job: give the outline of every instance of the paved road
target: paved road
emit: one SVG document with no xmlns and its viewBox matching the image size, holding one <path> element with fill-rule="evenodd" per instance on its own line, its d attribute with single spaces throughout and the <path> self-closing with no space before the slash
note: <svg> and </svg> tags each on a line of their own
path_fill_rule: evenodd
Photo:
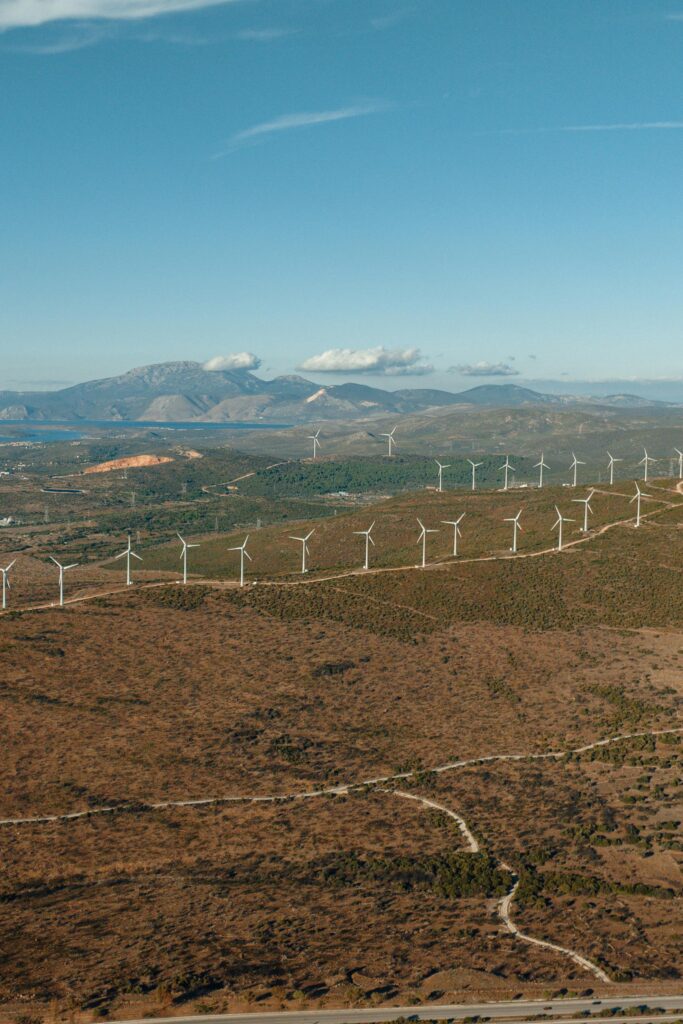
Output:
<svg viewBox="0 0 683 1024">
<path fill-rule="evenodd" d="M 155 1024 L 245 1024 L 355 1024 L 376 1024 L 402 1017 L 412 1017 L 424 1020 L 442 1020 L 477 1016 L 495 1019 L 514 1019 L 517 1024 L 533 1024 L 533 1019 L 537 1014 L 576 1016 L 586 1011 L 596 1013 L 606 1009 L 625 1009 L 641 1006 L 683 1012 L 683 995 L 675 996 L 643 996 L 613 997 L 608 999 L 582 998 L 536 1001 L 521 1000 L 495 1003 L 404 1006 L 363 1009 L 294 1011 L 217 1015 L 205 1015 L 154 1019 Z M 625 1017 L 616 1016 L 608 1018 L 612 1024 L 634 1024 L 661 1020 L 660 1015 L 644 1014 Z M 150 1024 L 148 1019 L 125 1024 Z"/>
</svg>

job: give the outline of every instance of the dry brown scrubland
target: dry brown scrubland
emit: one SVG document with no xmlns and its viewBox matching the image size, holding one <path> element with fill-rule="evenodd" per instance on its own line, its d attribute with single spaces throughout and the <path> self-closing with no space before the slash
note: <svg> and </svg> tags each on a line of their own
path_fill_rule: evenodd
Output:
<svg viewBox="0 0 683 1024">
<path fill-rule="evenodd" d="M 2 819 L 121 806 L 121 811 L 67 822 L 0 827 L 0 994 L 5 1018 L 99 1017 L 283 1006 L 366 1005 L 600 988 L 593 977 L 562 955 L 520 943 L 502 928 L 496 905 L 512 881 L 499 862 L 509 863 L 521 880 L 512 915 L 523 930 L 579 951 L 607 970 L 616 991 L 680 988 L 683 903 L 681 896 L 682 748 L 679 736 L 640 737 L 558 760 L 497 761 L 432 773 L 431 768 L 461 759 L 575 749 L 598 739 L 680 727 L 683 632 L 680 518 L 676 511 L 639 532 L 623 527 L 560 557 L 468 565 L 425 573 L 408 572 L 292 588 L 258 587 L 239 594 L 195 586 L 116 595 L 66 609 L 13 615 L 0 619 Z M 481 844 L 481 854 L 465 853 L 462 835 L 444 815 L 368 786 L 337 797 L 150 810 L 144 802 L 295 793 L 400 772 L 412 773 L 400 786 L 462 814 Z"/>
</svg>

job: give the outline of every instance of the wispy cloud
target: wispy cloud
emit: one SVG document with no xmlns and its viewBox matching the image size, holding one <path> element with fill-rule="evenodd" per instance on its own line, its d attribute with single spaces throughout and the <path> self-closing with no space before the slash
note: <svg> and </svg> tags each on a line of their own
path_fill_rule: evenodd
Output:
<svg viewBox="0 0 683 1024">
<path fill-rule="evenodd" d="M 670 121 L 652 121 L 580 124 L 550 127 L 519 129 L 503 129 L 501 134 L 523 135 L 528 134 L 573 133 L 626 132 L 683 130 L 683 121 L 672 120 Z"/>
<path fill-rule="evenodd" d="M 0 0 L 0 31 L 17 28 L 33 27 L 57 21 L 93 19 L 134 20 L 234 3 L 239 0 Z"/>
<path fill-rule="evenodd" d="M 237 133 L 230 138 L 227 149 L 215 154 L 216 159 L 243 145 L 271 135 L 362 117 L 382 112 L 391 108 L 386 102 L 372 101 L 333 110 L 295 113 L 282 115 L 269 121 L 260 123 Z"/>
<path fill-rule="evenodd" d="M 370 19 L 370 23 L 373 28 L 379 31 L 390 28 L 410 17 L 415 13 L 416 8 L 412 6 L 401 8 L 383 15 L 376 16 Z"/>
<path fill-rule="evenodd" d="M 42 42 L 31 42 L 19 44 L 11 44 L 3 48 L 12 52 L 33 55 L 58 55 L 80 50 L 95 45 L 109 37 L 109 33 L 103 27 L 88 23 L 77 27 Z"/>
<path fill-rule="evenodd" d="M 272 28 L 254 29 L 246 29 L 234 33 L 234 38 L 245 41 L 265 42 L 269 42 L 295 34 L 299 30 L 286 28 L 270 27 Z"/>
</svg>

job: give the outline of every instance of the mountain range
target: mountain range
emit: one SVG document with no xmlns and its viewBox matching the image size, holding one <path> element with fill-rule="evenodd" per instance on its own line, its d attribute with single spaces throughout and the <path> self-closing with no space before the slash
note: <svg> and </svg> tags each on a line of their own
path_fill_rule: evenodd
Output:
<svg viewBox="0 0 683 1024">
<path fill-rule="evenodd" d="M 512 384 L 484 385 L 456 393 L 435 389 L 413 388 L 391 391 L 355 383 L 321 386 L 296 375 L 264 380 L 247 370 L 208 370 L 198 361 L 176 361 L 135 368 L 119 376 L 83 383 L 52 392 L 0 391 L 0 420 L 75 421 L 231 422 L 266 422 L 290 424 L 329 420 L 346 420 L 393 414 L 402 415 L 451 406 L 517 407 L 544 404 L 594 404 L 623 408 L 665 406 L 669 404 L 623 394 L 593 399 L 545 394 Z"/>
</svg>

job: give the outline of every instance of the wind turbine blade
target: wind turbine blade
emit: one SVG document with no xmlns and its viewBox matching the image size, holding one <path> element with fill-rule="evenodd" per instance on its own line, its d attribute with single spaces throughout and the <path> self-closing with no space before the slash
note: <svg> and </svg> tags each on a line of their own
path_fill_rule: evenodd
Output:
<svg viewBox="0 0 683 1024">
<path fill-rule="evenodd" d="M 118 560 L 124 557 L 128 554 L 128 549 L 127 549 L 122 552 L 116 556 L 115 555 L 114 560 Z"/>
<path fill-rule="evenodd" d="M 136 559 L 140 561 L 144 560 L 142 558 L 142 557 L 131 551 L 131 556 Z"/>
<path fill-rule="evenodd" d="M 248 553 L 245 548 L 244 553 L 244 554 L 249 561 L 253 561 L 253 560 L 249 553 Z"/>
<path fill-rule="evenodd" d="M 74 568 L 78 566 L 80 564 L 78 563 L 73 563 L 63 567 L 64 571 L 66 571 Z"/>
<path fill-rule="evenodd" d="M 53 562 L 56 565 L 60 568 L 62 568 L 62 567 L 58 561 L 52 556 L 49 556 L 50 558 Z"/>
</svg>

